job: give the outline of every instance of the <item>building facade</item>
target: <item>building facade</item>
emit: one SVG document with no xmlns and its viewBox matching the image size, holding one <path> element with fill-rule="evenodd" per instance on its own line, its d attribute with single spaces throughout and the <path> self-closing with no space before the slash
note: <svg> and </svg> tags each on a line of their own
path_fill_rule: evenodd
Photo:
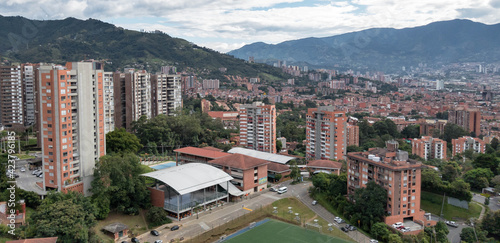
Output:
<svg viewBox="0 0 500 243">
<path fill-rule="evenodd" d="M 416 222 L 426 222 L 424 215 L 424 211 L 420 209 L 421 183 L 421 162 L 409 159 L 407 152 L 397 150 L 397 144 L 388 144 L 388 148 L 381 148 L 371 149 L 366 152 L 352 152 L 347 155 L 348 181 L 348 195 L 353 195 L 356 189 L 365 187 L 369 181 L 373 181 L 387 190 L 387 202 L 386 211 L 388 215 L 385 217 L 384 222 L 389 225 L 409 219 Z"/>
<path fill-rule="evenodd" d="M 141 116 L 145 116 L 148 118 L 152 118 L 152 105 L 151 107 L 152 98 L 150 74 L 143 70 L 138 71 L 128 70 L 126 73 L 115 73 L 113 77 L 114 86 L 115 108 L 115 127 L 120 128 L 125 128 L 130 131 L 132 122 L 138 120 Z"/>
<path fill-rule="evenodd" d="M 0 66 L 0 125 L 1 125 L 7 128 L 24 127 L 23 100 L 22 77 L 21 72 L 21 66 L 16 65 L 14 66 Z"/>
<path fill-rule="evenodd" d="M 355 125 L 353 125 L 347 124 L 346 128 L 347 140 L 347 146 L 356 145 L 354 146 L 359 146 L 359 127 Z"/>
<path fill-rule="evenodd" d="M 113 73 L 111 72 L 104 72 L 104 76 L 103 80 L 104 88 L 103 94 L 104 98 L 104 130 L 106 134 L 109 132 L 114 131 L 115 127 L 115 114 L 114 108 L 115 110 L 114 97 L 114 88 Z"/>
<path fill-rule="evenodd" d="M 240 105 L 240 144 L 244 147 L 260 151 L 272 153 L 276 153 L 276 110 L 275 105 L 266 105 L 261 102 L 255 102 L 250 105 Z"/>
<path fill-rule="evenodd" d="M 347 144 L 347 118 L 344 111 L 337 111 L 332 107 L 321 106 L 323 107 L 309 109 L 306 118 L 306 158 L 318 160 L 321 159 L 334 159 L 336 160 L 343 159 L 346 152 Z"/>
<path fill-rule="evenodd" d="M 434 159 L 438 159 L 447 160 L 447 150 L 446 141 L 428 136 L 424 136 L 420 139 L 416 139 L 412 140 L 412 154 L 416 155 L 427 160 Z"/>
<path fill-rule="evenodd" d="M 465 136 L 457 139 L 452 139 L 452 150 L 453 156 L 464 152 L 468 150 L 473 150 L 474 153 L 485 153 L 486 149 L 486 143 L 482 140 L 478 138 L 474 138 L 469 136 Z"/>
<path fill-rule="evenodd" d="M 42 189 L 47 190 L 55 190 L 64 192 L 71 191 L 77 191 L 88 195 L 96 160 L 105 155 L 104 111 L 103 80 L 103 68 L 101 63 L 91 62 L 66 63 L 66 66 L 46 65 L 41 65 L 37 73 L 37 84 L 39 88 L 38 102 L 40 106 L 39 119 L 40 123 L 39 131 L 41 140 L 43 171 L 43 180 Z"/>
<path fill-rule="evenodd" d="M 24 126 L 31 126 L 35 124 L 36 120 L 35 115 L 36 111 L 35 92 L 35 68 L 37 68 L 37 65 L 27 64 L 22 64 L 21 66 L 22 74 L 21 72 L 22 78 L 23 100 L 23 108 L 24 108 L 23 112 Z"/>
<path fill-rule="evenodd" d="M 176 111 L 180 110 L 182 107 L 181 80 L 179 75 L 157 74 L 155 75 L 151 75 L 152 99 L 151 103 L 152 105 L 152 116 L 154 117 L 160 114 L 169 115 L 174 115 Z"/>
<path fill-rule="evenodd" d="M 220 83 L 218 79 L 206 79 L 202 81 L 202 87 L 204 90 L 209 89 L 219 89 L 219 83 Z"/>
<path fill-rule="evenodd" d="M 481 133 L 480 127 L 481 119 L 481 112 L 477 110 L 466 109 L 464 108 L 459 108 L 459 109 L 451 111 L 448 112 L 448 122 L 459 125 L 459 126 L 463 128 L 467 131 L 475 134 L 475 136 L 479 136 Z"/>
</svg>

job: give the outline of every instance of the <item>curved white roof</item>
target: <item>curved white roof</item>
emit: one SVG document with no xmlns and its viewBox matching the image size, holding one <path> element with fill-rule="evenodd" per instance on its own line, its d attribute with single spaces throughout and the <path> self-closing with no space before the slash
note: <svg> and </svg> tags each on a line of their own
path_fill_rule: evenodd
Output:
<svg viewBox="0 0 500 243">
<path fill-rule="evenodd" d="M 230 175 L 219 169 L 207 164 L 197 163 L 190 163 L 159 170 L 141 175 L 156 179 L 168 185 L 182 195 L 215 185 L 229 181 L 233 179 Z"/>
<path fill-rule="evenodd" d="M 245 155 L 264 160 L 277 163 L 284 164 L 288 163 L 291 159 L 292 160 L 297 158 L 283 155 L 275 154 L 249 149 L 238 147 L 236 147 L 229 150 L 228 153 L 232 153 L 232 154 L 236 153 Z"/>
</svg>

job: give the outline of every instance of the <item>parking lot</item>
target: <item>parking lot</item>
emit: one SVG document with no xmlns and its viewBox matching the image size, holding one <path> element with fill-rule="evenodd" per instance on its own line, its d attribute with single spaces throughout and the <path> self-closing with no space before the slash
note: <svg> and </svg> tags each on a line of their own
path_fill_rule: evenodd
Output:
<svg viewBox="0 0 500 243">
<path fill-rule="evenodd" d="M 16 168 L 15 173 L 20 176 L 18 177 L 20 178 L 16 178 L 17 185 L 22 189 L 27 191 L 31 191 L 35 192 L 40 195 L 45 195 L 46 193 L 41 188 L 36 185 L 36 182 L 42 182 L 43 178 L 38 177 L 34 175 L 32 175 L 33 170 L 29 170 L 29 168 L 28 164 L 26 160 L 19 160 L 17 161 L 16 162 Z M 21 168 L 25 168 L 24 172 L 21 171 Z"/>
</svg>

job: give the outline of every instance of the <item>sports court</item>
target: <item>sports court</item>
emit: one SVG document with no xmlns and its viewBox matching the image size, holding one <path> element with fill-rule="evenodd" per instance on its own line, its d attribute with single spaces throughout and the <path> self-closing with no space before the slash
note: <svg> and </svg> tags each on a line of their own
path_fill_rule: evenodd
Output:
<svg viewBox="0 0 500 243">
<path fill-rule="evenodd" d="M 337 238 L 321 234 L 316 231 L 305 229 L 301 227 L 276 220 L 268 220 L 268 221 L 243 232 L 244 233 L 238 232 L 234 234 L 237 236 L 231 235 L 223 242 L 236 243 L 254 243 L 256 242 L 263 243 L 267 242 L 272 243 L 280 242 L 301 243 L 310 243 L 343 242 L 350 242 Z M 324 226 L 322 230 L 327 230 Z"/>
</svg>

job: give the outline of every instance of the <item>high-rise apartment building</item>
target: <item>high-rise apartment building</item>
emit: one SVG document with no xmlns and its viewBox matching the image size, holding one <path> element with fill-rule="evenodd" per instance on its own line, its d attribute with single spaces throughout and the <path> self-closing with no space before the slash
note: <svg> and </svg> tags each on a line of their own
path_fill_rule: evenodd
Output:
<svg viewBox="0 0 500 243">
<path fill-rule="evenodd" d="M 486 143 L 482 140 L 478 138 L 474 138 L 469 136 L 465 136 L 460 138 L 454 139 L 452 139 L 452 152 L 453 156 L 464 152 L 468 150 L 472 149 L 474 153 L 485 153 L 486 149 Z"/>
<path fill-rule="evenodd" d="M 0 125 L 1 125 L 7 128 L 22 127 L 24 126 L 23 103 L 23 94 L 22 83 L 21 66 L 16 65 L 14 66 L 0 66 Z"/>
<path fill-rule="evenodd" d="M 350 146 L 352 145 L 359 146 L 359 126 L 347 124 L 346 128 L 347 140 L 347 145 L 345 146 Z"/>
<path fill-rule="evenodd" d="M 179 75 L 170 75 L 160 73 L 162 74 L 151 75 L 152 102 L 152 116 L 154 117 L 160 114 L 170 115 L 174 115 L 176 111 L 182 109 L 181 79 Z"/>
<path fill-rule="evenodd" d="M 433 159 L 439 159 L 446 160 L 447 158 L 446 153 L 447 155 L 447 150 L 446 141 L 428 136 L 422 136 L 422 139 L 416 139 L 412 140 L 412 154 L 416 155 L 426 160 Z"/>
<path fill-rule="evenodd" d="M 448 122 L 456 124 L 460 126 L 466 130 L 467 131 L 472 133 L 473 132 L 478 137 L 481 133 L 480 127 L 481 117 L 481 112 L 477 110 L 466 109 L 462 107 L 458 108 L 458 109 L 451 111 L 448 112 Z"/>
<path fill-rule="evenodd" d="M 421 183 L 421 171 L 422 163 L 415 160 L 408 159 L 408 152 L 397 150 L 398 146 L 397 141 L 389 141 L 386 148 L 373 148 L 366 152 L 354 152 L 348 153 L 347 158 L 348 180 L 347 184 L 348 190 L 348 195 L 353 195 L 356 189 L 365 187 L 368 182 L 373 181 L 387 190 L 387 204 L 386 209 L 387 215 L 384 220 L 389 225 L 406 220 L 411 220 L 417 222 L 426 222 L 424 215 L 424 211 L 420 209 Z"/>
<path fill-rule="evenodd" d="M 261 102 L 255 102 L 250 105 L 240 105 L 240 144 L 245 147 L 259 151 L 272 153 L 276 153 L 276 110 L 275 105 L 266 105 Z"/>
<path fill-rule="evenodd" d="M 115 127 L 130 130 L 132 121 L 138 120 L 141 116 L 145 116 L 148 118 L 152 118 L 152 111 L 151 106 L 152 98 L 150 74 L 143 70 L 134 72 L 130 70 L 126 73 L 115 73 L 113 77 L 114 85 L 115 107 Z"/>
<path fill-rule="evenodd" d="M 115 127 L 115 122 L 114 111 L 115 107 L 114 102 L 114 88 L 113 73 L 111 72 L 104 72 L 103 85 L 104 83 L 104 89 L 103 93 L 104 97 L 104 130 L 106 135 L 109 132 L 114 131 Z"/>
<path fill-rule="evenodd" d="M 39 131 L 41 140 L 43 171 L 43 182 L 42 189 L 47 190 L 55 190 L 65 192 L 74 190 L 88 195 L 90 189 L 96 160 L 105 155 L 104 108 L 103 81 L 103 68 L 101 63 L 93 62 L 75 62 L 66 64 L 66 66 L 46 65 L 40 65 L 36 78 L 39 91 L 38 99 L 39 109 Z"/>
<path fill-rule="evenodd" d="M 22 84 L 23 94 L 23 109 L 24 126 L 31 126 L 35 124 L 36 120 L 35 114 L 36 112 L 35 89 L 35 69 L 39 65 L 26 64 L 22 64 L 21 67 Z"/>
<path fill-rule="evenodd" d="M 344 111 L 336 111 L 334 107 L 321 106 L 321 107 L 308 109 L 308 112 L 306 118 L 306 158 L 318 160 L 321 159 L 334 159 L 338 160 L 343 158 L 346 152 L 347 144 L 347 118 Z"/>
</svg>

